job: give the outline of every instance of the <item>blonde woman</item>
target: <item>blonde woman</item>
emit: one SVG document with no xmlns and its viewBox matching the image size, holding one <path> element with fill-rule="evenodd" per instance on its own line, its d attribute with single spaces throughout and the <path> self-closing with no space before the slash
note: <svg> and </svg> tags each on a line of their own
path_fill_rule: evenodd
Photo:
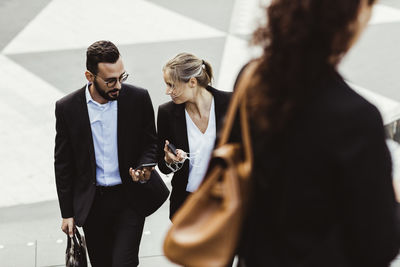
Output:
<svg viewBox="0 0 400 267">
<path fill-rule="evenodd" d="M 166 174 L 174 172 L 170 202 L 170 219 L 174 214 L 184 202 L 188 195 L 196 190 L 203 180 L 215 142 L 218 130 L 221 128 L 223 119 L 231 97 L 231 93 L 218 90 L 210 86 L 213 75 L 212 67 L 208 62 L 188 53 L 182 53 L 167 62 L 163 68 L 163 74 L 166 87 L 166 94 L 171 97 L 171 101 L 159 106 L 157 122 L 158 136 L 158 165 L 160 170 Z"/>
</svg>

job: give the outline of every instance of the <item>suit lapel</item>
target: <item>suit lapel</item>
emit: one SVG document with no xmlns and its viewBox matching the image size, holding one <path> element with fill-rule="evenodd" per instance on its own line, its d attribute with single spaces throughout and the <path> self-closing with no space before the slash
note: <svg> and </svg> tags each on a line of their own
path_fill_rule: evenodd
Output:
<svg viewBox="0 0 400 267">
<path fill-rule="evenodd" d="M 118 160 L 120 163 L 123 161 L 124 155 L 124 149 L 123 145 L 125 140 L 125 135 L 123 134 L 129 131 L 125 128 L 128 126 L 128 122 L 124 121 L 126 120 L 126 115 L 130 112 L 127 110 L 127 97 L 125 97 L 125 90 L 122 89 L 118 98 L 117 103 L 117 133 L 118 155 Z"/>
<path fill-rule="evenodd" d="M 79 92 L 79 98 L 77 110 L 76 110 L 78 115 L 77 117 L 80 123 L 80 125 L 79 126 L 82 132 L 82 137 L 86 139 L 84 140 L 83 140 L 82 144 L 87 146 L 87 150 L 89 154 L 89 157 L 91 165 L 92 174 L 95 180 L 96 178 L 96 168 L 94 148 L 91 127 L 87 105 L 85 92 L 86 90 L 86 85 L 85 87 L 81 89 L 81 92 Z"/>
</svg>

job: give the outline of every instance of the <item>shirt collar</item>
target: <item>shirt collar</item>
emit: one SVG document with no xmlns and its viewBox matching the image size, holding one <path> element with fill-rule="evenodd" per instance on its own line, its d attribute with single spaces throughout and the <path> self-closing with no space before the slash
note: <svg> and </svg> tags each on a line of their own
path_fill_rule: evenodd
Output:
<svg viewBox="0 0 400 267">
<path fill-rule="evenodd" d="M 99 106 L 115 106 L 117 102 L 118 101 L 108 101 L 107 103 L 103 104 L 101 104 L 95 101 L 92 97 L 89 90 L 89 86 L 93 83 L 88 82 L 90 83 L 87 83 L 85 92 L 86 98 L 86 102 L 88 105 L 90 101 L 91 102 L 96 105 Z"/>
<path fill-rule="evenodd" d="M 87 83 L 85 92 L 86 98 L 86 103 L 88 104 L 90 102 L 94 102 L 92 103 L 96 102 L 93 100 L 89 91 L 89 86 L 91 85 L 90 81 L 89 83 Z"/>
<path fill-rule="evenodd" d="M 91 102 L 97 106 L 104 106 L 102 107 L 107 106 L 112 104 L 109 104 L 115 101 L 108 101 L 107 103 L 103 104 L 101 104 L 95 101 L 92 97 L 89 90 L 89 86 L 93 83 L 88 82 L 90 83 L 87 83 L 85 92 L 86 96 L 86 102 L 88 105 L 90 101 Z"/>
</svg>

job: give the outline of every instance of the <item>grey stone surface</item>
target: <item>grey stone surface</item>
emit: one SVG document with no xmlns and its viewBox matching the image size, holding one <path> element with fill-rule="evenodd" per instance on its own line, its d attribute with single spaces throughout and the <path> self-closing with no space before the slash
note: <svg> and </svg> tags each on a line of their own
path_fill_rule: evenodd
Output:
<svg viewBox="0 0 400 267">
<path fill-rule="evenodd" d="M 35 266 L 35 261 L 37 266 L 63 266 L 66 244 L 66 236 L 61 230 L 61 219 L 57 201 L 48 201 L 34 204 L 22 205 L 5 208 L 0 208 L 0 266 L 9 267 L 31 267 Z M 171 266 L 177 266 L 168 261 L 163 255 L 162 246 L 163 239 L 167 230 L 171 224 L 168 219 L 169 209 L 169 201 L 167 201 L 157 212 L 146 218 L 139 254 L 140 260 L 140 266 L 146 267 Z"/>
<path fill-rule="evenodd" d="M 220 30 L 228 32 L 230 24 L 232 12 L 235 1 L 229 0 L 204 0 L 200 1 L 176 0 L 146 0 L 152 2 L 158 5 L 174 11 L 183 15 L 199 21 Z"/>
<path fill-rule="evenodd" d="M 400 1 L 396 0 L 381 0 L 377 2 L 380 4 L 382 4 L 396 8 L 399 8 L 400 10 Z"/>
<path fill-rule="evenodd" d="M 1 125 L 8 126 L 0 128 L 0 144 L 9 151 L 2 158 L 3 166 L 17 165 L 20 169 L 27 168 L 23 161 L 28 159 L 35 167 L 24 172 L 35 172 L 39 175 L 53 177 L 52 166 L 44 159 L 46 155 L 51 155 L 53 151 L 37 141 L 39 136 L 51 146 L 54 141 L 54 134 L 45 135 L 46 131 L 38 131 L 44 128 L 54 129 L 53 114 L 54 93 L 52 97 L 47 97 L 53 88 L 43 88 L 43 84 L 53 84 L 55 93 L 66 94 L 85 85 L 85 48 L 63 50 L 57 47 L 51 47 L 52 51 L 45 51 L 34 53 L 0 55 L 0 60 L 9 64 L 0 74 L 13 78 L 9 81 L 25 80 L 35 83 L 35 91 L 31 92 L 22 86 L 16 87 L 0 84 L 0 98 L 3 104 L 0 114 Z M 38 203 L 0 208 L 0 266 L 10 267 L 39 266 L 63 266 L 66 243 L 66 238 L 60 229 L 61 220 L 57 200 Z M 161 71 L 162 65 L 179 52 L 190 52 L 209 61 L 213 66 L 217 80 L 226 69 L 219 69 L 226 58 L 235 58 L 236 51 L 226 54 L 224 52 L 238 48 L 227 46 L 226 37 L 206 38 L 200 34 L 198 39 L 168 41 L 123 45 L 119 46 L 127 69 L 131 76 L 127 82 L 149 89 L 156 112 L 159 104 L 170 100 L 164 93 L 165 88 Z M 345 59 L 341 68 L 342 73 L 351 81 L 371 91 L 395 100 L 400 100 L 400 51 L 400 23 L 384 23 L 369 26 L 359 42 Z M 227 33 L 227 36 L 234 36 L 248 40 L 251 35 L 228 33 L 233 21 L 243 21 L 242 12 L 232 20 L 232 11 L 236 1 L 232 0 L 205 0 L 201 1 L 179 0 L 145 0 L 157 5 L 189 18 Z M 0 0 L 0 51 L 30 23 L 52 0 Z M 161 266 L 177 266 L 168 262 L 162 254 L 162 241 L 169 225 L 168 202 L 158 211 L 146 220 L 140 251 L 140 266 L 146 267 Z M 25 179 L 14 179 L 13 172 L 3 172 L 0 176 L 0 182 L 7 192 L 0 197 L 13 203 L 12 199 L 23 192 L 29 195 L 29 201 L 38 201 L 38 188 L 43 188 L 43 183 L 38 182 L 37 176 L 28 175 Z M 379 4 L 400 9 L 400 0 L 380 0 Z M 82 31 L 77 21 L 67 22 L 76 26 L 76 35 L 70 36 L 77 39 L 87 33 Z M 15 139 L 5 138 L 10 135 L 14 136 L 19 145 L 15 147 L 3 141 Z M 56 22 L 51 29 L 55 39 L 60 33 L 59 26 Z M 52 110 L 38 104 L 46 101 L 52 105 Z M 66 10 L 55 10 L 54 16 L 65 14 Z M 121 35 L 129 34 L 129 30 L 122 27 Z M 399 258 L 390 267 L 400 267 Z M 38 79 L 27 79 L 27 74 L 34 76 Z M 42 149 L 43 153 L 31 153 Z M 16 189 L 27 188 L 29 192 Z M 52 170 L 45 172 L 45 166 Z M 131 2 L 125 1 L 132 9 Z M 127 18 L 118 18 L 122 22 Z M 10 107 L 16 108 L 12 113 Z M 2 115 L 8 110 L 7 116 Z M 26 43 L 27 49 L 31 45 Z M 179 27 L 173 30 L 179 31 Z M 18 70 L 22 66 L 24 70 Z"/>
<path fill-rule="evenodd" d="M 225 41 L 225 37 L 221 38 L 217 38 L 188 40 L 165 42 L 142 44 L 124 45 L 119 46 L 120 52 L 122 56 L 126 69 L 130 75 L 127 82 L 143 87 L 149 90 L 156 112 L 159 105 L 171 99 L 165 95 L 165 87 L 162 74 L 162 67 L 166 62 L 177 54 L 184 51 L 194 54 L 208 61 L 212 64 L 214 70 L 214 74 L 217 78 L 219 72 Z M 86 82 L 84 71 L 86 70 L 85 61 L 85 49 L 78 49 L 74 50 L 50 51 L 37 53 L 15 54 L 6 56 L 51 84 L 66 94 L 82 87 Z"/>
<path fill-rule="evenodd" d="M 0 3 L 0 51 L 34 18 L 51 0 L 1 0 Z"/>
<path fill-rule="evenodd" d="M 0 249 L 1 266 L 35 266 L 35 260 L 37 264 L 49 264 L 37 266 L 48 266 L 62 263 L 66 245 L 65 242 L 61 244 L 55 242 L 59 239 L 65 241 L 65 237 L 60 229 L 61 223 L 59 210 L 57 201 L 50 201 L 34 204 L 3 208 L 0 209 L 0 245 L 4 246 L 4 249 Z M 29 243 L 34 243 L 35 245 L 28 246 Z"/>
<path fill-rule="evenodd" d="M 341 66 L 341 70 L 345 77 L 352 82 L 379 94 L 395 100 L 400 101 L 400 54 L 399 50 L 400 44 L 400 23 L 389 23 L 369 26 L 359 41 L 347 56 Z"/>
<path fill-rule="evenodd" d="M 75 49 L 73 50 L 65 50 L 49 51 L 33 53 L 19 54 L 7 55 L 7 57 L 11 59 L 31 72 L 38 76 L 63 92 L 68 93 L 82 87 L 85 83 L 86 78 L 85 78 L 84 73 L 86 69 L 85 61 L 86 57 L 86 49 Z"/>
</svg>

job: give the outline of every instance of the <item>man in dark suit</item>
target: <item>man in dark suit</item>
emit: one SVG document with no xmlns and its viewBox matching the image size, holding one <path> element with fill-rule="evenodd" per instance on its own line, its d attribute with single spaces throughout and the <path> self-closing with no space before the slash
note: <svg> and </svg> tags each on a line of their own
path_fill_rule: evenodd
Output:
<svg viewBox="0 0 400 267">
<path fill-rule="evenodd" d="M 146 202 L 141 197 L 148 184 L 147 182 L 154 167 L 139 168 L 140 164 L 156 162 L 156 153 L 157 143 L 152 103 L 147 90 L 126 84 L 122 84 L 128 77 L 117 47 L 109 41 L 97 41 L 87 49 L 86 76 L 88 84 L 82 88 L 60 99 L 56 104 L 55 172 L 58 197 L 62 216 L 62 230 L 71 236 L 76 226 L 82 226 L 85 234 L 90 260 L 93 267 L 104 266 L 138 266 L 138 253 L 146 212 Z"/>
</svg>

